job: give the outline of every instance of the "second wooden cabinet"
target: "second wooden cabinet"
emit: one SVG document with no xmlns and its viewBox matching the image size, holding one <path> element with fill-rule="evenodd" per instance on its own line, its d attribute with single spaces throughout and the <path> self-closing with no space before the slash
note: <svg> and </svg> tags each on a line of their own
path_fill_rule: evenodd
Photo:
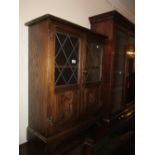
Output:
<svg viewBox="0 0 155 155">
<path fill-rule="evenodd" d="M 102 95 L 104 96 L 104 106 L 103 113 L 105 120 L 109 121 L 113 118 L 125 108 L 133 104 L 135 99 L 134 76 L 135 73 L 134 68 L 135 55 L 134 40 L 134 35 L 135 29 L 134 24 L 129 21 L 119 13 L 116 11 L 113 11 L 109 12 L 94 16 L 89 18 L 90 20 L 91 25 L 91 29 L 94 31 L 108 36 L 108 39 L 105 45 L 105 51 L 103 57 L 104 64 L 103 67 L 103 75 L 104 75 L 103 79 L 104 83 Z"/>
</svg>

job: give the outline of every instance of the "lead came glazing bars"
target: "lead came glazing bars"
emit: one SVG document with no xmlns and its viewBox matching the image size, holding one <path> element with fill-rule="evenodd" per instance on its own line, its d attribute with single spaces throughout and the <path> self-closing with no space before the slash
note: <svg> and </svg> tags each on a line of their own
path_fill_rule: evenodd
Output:
<svg viewBox="0 0 155 155">
<path fill-rule="evenodd" d="M 78 70 L 79 54 L 79 38 L 75 36 L 68 34 L 60 32 L 57 32 L 55 38 L 56 39 L 55 44 L 56 49 L 55 54 L 55 85 L 57 86 L 69 84 L 75 84 L 77 83 L 78 73 L 77 74 Z"/>
</svg>

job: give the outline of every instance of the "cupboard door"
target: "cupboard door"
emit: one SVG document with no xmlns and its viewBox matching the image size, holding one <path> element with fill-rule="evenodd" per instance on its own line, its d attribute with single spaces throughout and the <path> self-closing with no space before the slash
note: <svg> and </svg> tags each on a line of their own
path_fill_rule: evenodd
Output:
<svg viewBox="0 0 155 155">
<path fill-rule="evenodd" d="M 92 83 L 96 82 L 101 81 L 101 75 L 102 71 L 101 73 L 102 67 L 102 55 L 103 49 L 101 44 L 94 42 L 88 42 L 87 46 L 86 57 L 86 72 L 87 70 L 85 82 L 88 83 Z"/>
<path fill-rule="evenodd" d="M 116 36 L 115 40 L 116 40 L 115 46 L 115 50 L 113 58 L 113 72 L 112 89 L 112 95 L 111 99 L 112 107 L 112 112 L 116 112 L 120 110 L 122 108 L 123 94 L 124 88 L 123 90 L 124 80 L 124 71 L 125 61 L 125 57 L 127 42 L 127 33 L 124 31 L 117 29 Z"/>
<path fill-rule="evenodd" d="M 83 112 L 86 114 L 90 114 L 94 113 L 94 114 L 99 110 L 102 105 L 101 89 L 102 81 L 102 61 L 103 49 L 101 41 L 97 40 L 98 39 L 94 40 L 88 39 L 87 44 L 87 48 L 85 58 L 85 65 L 83 73 L 84 75 L 84 81 L 83 90 L 84 98 L 82 102 L 83 102 Z"/>
<path fill-rule="evenodd" d="M 80 37 L 71 33 L 70 33 L 63 31 L 56 31 L 55 34 L 55 46 L 54 77 L 55 101 L 53 104 L 54 110 L 55 108 L 54 117 L 54 123 L 58 125 L 59 124 L 69 123 L 77 119 L 79 103 L 79 90 L 77 89 L 79 86 L 79 55 L 80 41 Z"/>
</svg>

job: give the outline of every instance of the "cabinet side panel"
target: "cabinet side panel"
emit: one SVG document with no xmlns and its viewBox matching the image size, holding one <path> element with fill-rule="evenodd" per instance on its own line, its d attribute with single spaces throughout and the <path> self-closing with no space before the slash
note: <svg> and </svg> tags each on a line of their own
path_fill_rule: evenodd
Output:
<svg viewBox="0 0 155 155">
<path fill-rule="evenodd" d="M 29 127 L 33 128 L 33 129 L 41 134 L 45 135 L 46 122 L 46 113 L 48 90 L 48 69 L 48 60 L 47 62 L 48 54 L 48 25 L 47 21 L 44 21 L 37 24 L 33 25 L 29 27 Z"/>
</svg>

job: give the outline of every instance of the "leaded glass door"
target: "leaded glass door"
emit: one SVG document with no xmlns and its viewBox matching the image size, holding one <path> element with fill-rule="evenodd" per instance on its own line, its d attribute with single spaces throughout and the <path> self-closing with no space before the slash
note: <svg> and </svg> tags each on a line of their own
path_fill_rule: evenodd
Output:
<svg viewBox="0 0 155 155">
<path fill-rule="evenodd" d="M 102 62 L 103 48 L 103 44 L 102 40 L 99 39 L 91 36 L 87 36 L 87 44 L 86 49 L 84 66 L 83 73 L 84 77 L 83 86 L 83 91 L 84 97 L 83 106 L 84 113 L 90 114 L 95 113 L 101 108 L 102 104 L 101 90 L 102 88 Z"/>
<path fill-rule="evenodd" d="M 79 102 L 79 89 L 77 89 L 79 86 L 79 66 L 80 60 L 79 62 L 80 44 L 80 39 L 79 35 L 77 35 L 71 32 L 66 31 L 56 30 L 55 35 L 55 49 L 54 70 L 54 83 L 55 87 L 56 105 L 56 110 L 55 119 L 58 125 L 59 124 L 68 123 L 77 119 Z"/>
</svg>

